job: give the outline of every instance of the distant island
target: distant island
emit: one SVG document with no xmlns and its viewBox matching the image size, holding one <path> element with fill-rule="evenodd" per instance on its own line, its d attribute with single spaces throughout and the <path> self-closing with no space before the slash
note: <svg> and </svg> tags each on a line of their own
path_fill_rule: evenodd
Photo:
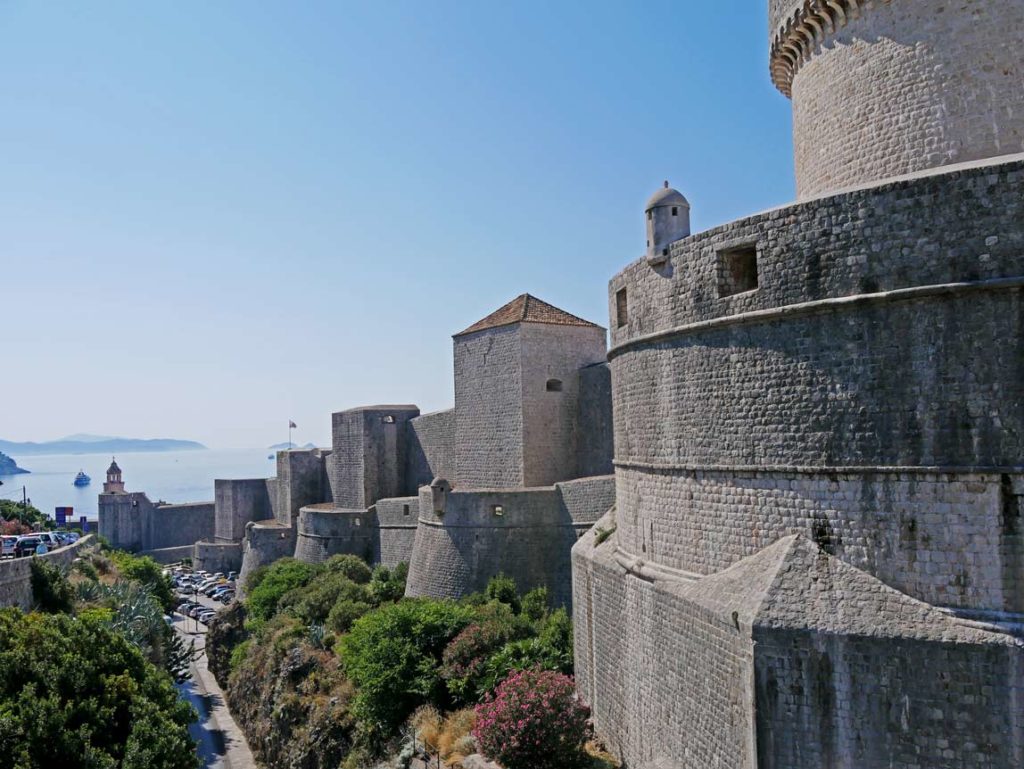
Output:
<svg viewBox="0 0 1024 769">
<path fill-rule="evenodd" d="M 85 434 L 75 434 L 58 440 L 43 442 L 17 442 L 0 440 L 0 452 L 20 456 L 59 454 L 85 454 L 108 453 L 158 452 L 207 449 L 204 445 L 193 441 L 170 439 L 137 439 Z"/>
<path fill-rule="evenodd" d="M 26 473 L 31 472 L 23 468 L 18 467 L 16 463 L 13 459 L 2 452 L 0 452 L 0 476 Z"/>
<path fill-rule="evenodd" d="M 267 448 L 270 450 L 287 450 L 299 448 L 308 449 L 316 448 L 315 444 L 311 443 L 308 443 L 301 447 L 296 443 L 283 442 L 272 445 Z"/>
</svg>

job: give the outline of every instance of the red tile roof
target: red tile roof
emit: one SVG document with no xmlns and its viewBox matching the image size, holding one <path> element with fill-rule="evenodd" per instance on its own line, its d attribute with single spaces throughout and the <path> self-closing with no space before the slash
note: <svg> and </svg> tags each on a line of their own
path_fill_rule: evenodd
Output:
<svg viewBox="0 0 1024 769">
<path fill-rule="evenodd" d="M 540 300 L 529 294 L 523 294 L 456 335 L 456 337 L 488 329 L 524 322 L 602 328 L 596 324 L 573 315 Z"/>
</svg>

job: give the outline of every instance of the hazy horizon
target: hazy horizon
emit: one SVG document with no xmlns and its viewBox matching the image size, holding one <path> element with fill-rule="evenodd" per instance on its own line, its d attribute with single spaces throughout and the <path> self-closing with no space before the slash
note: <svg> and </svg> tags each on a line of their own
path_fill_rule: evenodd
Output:
<svg viewBox="0 0 1024 769">
<path fill-rule="evenodd" d="M 643 203 L 667 178 L 691 200 L 694 232 L 793 199 L 790 104 L 769 82 L 765 4 L 730 6 L 654 1 L 640 5 L 593 2 L 486 4 L 399 1 L 387 4 L 315 3 L 284 7 L 235 2 L 172 5 L 40 3 L 0 5 L 0 84 L 8 109 L 0 126 L 0 278 L 5 290 L 0 439 L 43 441 L 79 433 L 196 440 L 212 448 L 268 446 L 288 439 L 287 420 L 295 420 L 294 442 L 330 445 L 330 413 L 368 403 L 415 403 L 426 413 L 452 406 L 451 336 L 523 292 L 607 326 L 607 281 L 644 251 Z"/>
</svg>

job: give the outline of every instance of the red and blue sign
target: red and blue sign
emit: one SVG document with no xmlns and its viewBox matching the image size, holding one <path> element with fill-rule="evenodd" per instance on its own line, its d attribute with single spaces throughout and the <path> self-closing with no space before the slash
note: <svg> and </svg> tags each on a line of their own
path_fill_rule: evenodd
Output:
<svg viewBox="0 0 1024 769">
<path fill-rule="evenodd" d="M 68 521 L 72 519 L 73 515 L 73 507 L 55 507 L 55 513 L 56 525 L 58 528 L 62 528 L 66 527 Z"/>
</svg>

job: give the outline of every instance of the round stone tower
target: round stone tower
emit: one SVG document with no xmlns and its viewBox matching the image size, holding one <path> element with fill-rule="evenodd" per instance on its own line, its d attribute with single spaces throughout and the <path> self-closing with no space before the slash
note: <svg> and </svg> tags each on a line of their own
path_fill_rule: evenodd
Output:
<svg viewBox="0 0 1024 769">
<path fill-rule="evenodd" d="M 770 0 L 771 76 L 778 89 L 792 98 L 797 189 L 799 198 L 808 198 L 849 187 L 936 167 L 1023 152 L 1024 144 L 1024 3 L 1002 0 L 796 0 Z"/>
<path fill-rule="evenodd" d="M 647 238 L 647 261 L 655 265 L 667 261 L 669 254 L 668 244 L 690 235 L 690 205 L 682 194 L 669 186 L 669 182 L 665 180 L 663 188 L 658 190 L 648 201 L 645 207 Z"/>
</svg>

